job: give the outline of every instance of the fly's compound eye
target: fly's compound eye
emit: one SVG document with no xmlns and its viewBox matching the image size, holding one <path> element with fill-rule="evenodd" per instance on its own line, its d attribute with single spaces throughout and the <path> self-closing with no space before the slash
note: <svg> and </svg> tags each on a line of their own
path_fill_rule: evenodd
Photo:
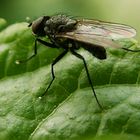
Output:
<svg viewBox="0 0 140 140">
<path fill-rule="evenodd" d="M 33 33 L 38 36 L 45 36 L 46 34 L 44 30 L 45 24 L 45 22 L 50 18 L 47 16 L 43 16 L 45 17 L 41 17 L 32 22 L 32 25 L 31 23 Z"/>
<path fill-rule="evenodd" d="M 37 20 L 33 21 L 32 26 L 32 30 L 34 34 L 40 36 L 44 36 L 45 34 L 44 30 L 44 26 L 42 22 L 43 21 L 43 17 L 38 18 Z"/>
</svg>

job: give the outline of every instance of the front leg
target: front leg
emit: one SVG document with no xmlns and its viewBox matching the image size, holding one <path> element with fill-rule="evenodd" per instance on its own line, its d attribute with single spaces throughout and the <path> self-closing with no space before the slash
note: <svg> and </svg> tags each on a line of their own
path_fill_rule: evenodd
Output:
<svg viewBox="0 0 140 140">
<path fill-rule="evenodd" d="M 38 42 L 48 47 L 53 48 L 58 48 L 56 45 L 52 44 L 38 38 L 35 39 L 34 51 L 33 55 L 28 58 L 24 60 L 16 60 L 16 64 L 24 63 L 30 60 L 36 56 L 37 54 L 37 42 Z"/>
</svg>

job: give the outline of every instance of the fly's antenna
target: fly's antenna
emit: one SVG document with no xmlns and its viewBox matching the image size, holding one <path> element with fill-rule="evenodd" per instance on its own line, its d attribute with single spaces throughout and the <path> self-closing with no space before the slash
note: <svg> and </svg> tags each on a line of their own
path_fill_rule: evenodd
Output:
<svg viewBox="0 0 140 140">
<path fill-rule="evenodd" d="M 29 23 L 28 27 L 31 27 L 32 26 L 32 22 L 30 23 Z"/>
<path fill-rule="evenodd" d="M 28 27 L 31 27 L 32 26 L 32 22 L 30 17 L 26 17 L 26 22 L 29 23 Z"/>
</svg>

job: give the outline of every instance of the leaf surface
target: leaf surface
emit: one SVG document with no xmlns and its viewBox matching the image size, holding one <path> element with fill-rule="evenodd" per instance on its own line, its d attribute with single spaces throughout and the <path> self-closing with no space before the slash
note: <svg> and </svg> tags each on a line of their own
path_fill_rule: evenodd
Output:
<svg viewBox="0 0 140 140">
<path fill-rule="evenodd" d="M 122 134 L 129 135 L 133 137 L 139 137 L 140 133 L 140 112 L 139 114 L 140 106 L 140 74 L 139 76 L 140 68 L 140 53 L 127 52 L 120 49 L 107 49 L 108 57 L 106 60 L 99 60 L 93 57 L 93 56 L 83 49 L 77 51 L 84 56 L 87 62 L 91 78 L 93 82 L 96 93 L 100 102 L 105 110 L 101 110 L 96 102 L 88 82 L 86 74 L 82 61 L 69 53 L 59 62 L 55 66 L 55 74 L 56 78 L 48 92 L 44 97 L 40 98 L 40 97 L 44 92 L 51 79 L 51 69 L 50 65 L 54 58 L 55 58 L 64 50 L 60 49 L 49 48 L 38 43 L 38 55 L 31 60 L 29 62 L 17 65 L 15 60 L 24 60 L 33 54 L 34 38 L 30 30 L 27 26 L 27 23 L 18 23 L 5 28 L 0 33 L 0 139 L 24 140 L 28 139 L 35 140 L 56 140 L 69 139 L 81 137 L 90 137 L 108 135 L 113 134 L 118 135 Z M 133 43 L 132 49 L 138 49 L 138 47 L 134 40 L 130 41 L 122 41 L 123 46 L 130 47 Z M 5 24 L 0 19 L 0 26 Z"/>
</svg>

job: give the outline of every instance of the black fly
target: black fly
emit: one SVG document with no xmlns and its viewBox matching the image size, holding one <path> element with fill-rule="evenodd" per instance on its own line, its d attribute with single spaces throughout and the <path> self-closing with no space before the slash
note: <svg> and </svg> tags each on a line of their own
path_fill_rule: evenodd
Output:
<svg viewBox="0 0 140 140">
<path fill-rule="evenodd" d="M 57 15 L 53 16 L 44 16 L 37 19 L 30 24 L 29 27 L 31 26 L 33 32 L 36 38 L 35 40 L 34 53 L 32 56 L 25 60 L 21 61 L 16 61 L 19 63 L 26 62 L 33 58 L 33 57 L 37 55 L 37 42 L 38 42 L 46 46 L 53 48 L 63 48 L 63 52 L 53 61 L 51 65 L 51 69 L 52 79 L 46 90 L 42 96 L 44 96 L 52 84 L 55 78 L 54 71 L 54 65 L 61 59 L 65 56 L 68 51 L 69 51 L 75 56 L 83 61 L 87 76 L 90 85 L 92 89 L 92 91 L 98 104 L 101 109 L 103 109 L 96 95 L 90 76 L 87 66 L 86 62 L 83 56 L 76 52 L 80 47 L 82 47 L 88 51 L 94 56 L 99 59 L 106 59 L 106 52 L 105 48 L 108 47 L 120 48 L 122 47 L 113 40 L 119 39 L 135 37 L 136 33 L 135 29 L 126 25 L 107 22 L 96 20 L 92 20 L 84 19 L 80 20 L 69 18 L 68 16 L 64 15 Z M 51 43 L 44 41 L 40 38 L 46 36 L 48 37 Z M 130 50 L 126 48 L 121 48 L 130 51 L 136 51 L 134 50 Z"/>
</svg>

